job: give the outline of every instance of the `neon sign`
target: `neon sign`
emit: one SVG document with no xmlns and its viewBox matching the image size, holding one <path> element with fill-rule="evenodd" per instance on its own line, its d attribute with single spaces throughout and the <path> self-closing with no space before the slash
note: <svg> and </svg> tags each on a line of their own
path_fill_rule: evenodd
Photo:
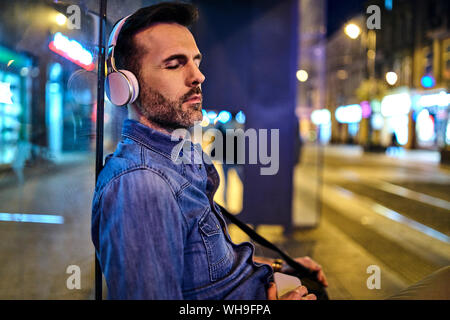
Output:
<svg viewBox="0 0 450 320">
<path fill-rule="evenodd" d="M 78 41 L 70 39 L 58 31 L 54 36 L 53 41 L 50 42 L 49 47 L 52 51 L 60 55 L 87 70 L 92 71 L 95 67 L 93 63 L 93 55 L 81 45 Z"/>
</svg>

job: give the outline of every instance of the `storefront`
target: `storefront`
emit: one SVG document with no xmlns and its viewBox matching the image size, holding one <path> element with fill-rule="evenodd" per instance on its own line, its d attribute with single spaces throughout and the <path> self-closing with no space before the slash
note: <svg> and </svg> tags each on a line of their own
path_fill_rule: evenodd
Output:
<svg viewBox="0 0 450 320">
<path fill-rule="evenodd" d="M 412 105 L 412 99 L 409 90 L 405 89 L 401 89 L 394 93 L 384 97 L 381 102 L 381 114 L 384 118 L 383 128 L 381 130 L 381 144 L 386 147 L 391 145 L 398 146 L 396 145 L 410 147 L 411 143 L 410 127 L 412 124 L 410 117 L 410 113 Z"/>
<path fill-rule="evenodd" d="M 414 107 L 414 112 L 413 116 L 416 123 L 416 140 L 418 148 L 427 148 L 431 149 L 444 148 L 445 145 L 449 143 L 448 134 L 449 119 L 448 114 L 448 108 L 450 100 L 450 96 L 445 89 L 436 89 L 438 90 L 428 91 L 416 95 Z"/>
<path fill-rule="evenodd" d="M 0 166 L 11 165 L 17 158 L 20 153 L 20 148 L 29 142 L 29 124 L 31 79 L 30 74 L 32 71 L 30 58 L 23 54 L 18 53 L 6 47 L 0 46 Z"/>
<path fill-rule="evenodd" d="M 351 105 L 339 106 L 335 112 L 335 117 L 337 121 L 340 125 L 340 133 L 341 141 L 345 143 L 357 143 L 358 141 L 357 135 L 358 135 L 363 113 L 360 104 L 353 104 Z"/>
</svg>

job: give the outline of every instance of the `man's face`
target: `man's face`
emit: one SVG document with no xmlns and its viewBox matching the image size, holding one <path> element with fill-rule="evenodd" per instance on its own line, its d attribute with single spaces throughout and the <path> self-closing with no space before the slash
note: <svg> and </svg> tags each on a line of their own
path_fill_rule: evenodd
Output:
<svg viewBox="0 0 450 320">
<path fill-rule="evenodd" d="M 186 128 L 193 126 L 194 122 L 202 120 L 202 102 L 201 83 L 206 79 L 199 69 L 201 55 L 192 34 L 186 27 L 173 23 L 162 23 L 151 26 L 135 35 L 135 40 L 138 50 L 142 50 L 140 65 L 139 79 L 140 91 L 137 103 L 140 112 L 149 120 L 167 129 Z"/>
</svg>

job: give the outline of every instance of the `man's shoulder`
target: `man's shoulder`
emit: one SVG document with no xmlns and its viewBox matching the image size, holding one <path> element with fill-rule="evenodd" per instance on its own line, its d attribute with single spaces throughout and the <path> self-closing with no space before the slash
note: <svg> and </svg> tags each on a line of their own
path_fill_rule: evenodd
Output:
<svg viewBox="0 0 450 320">
<path fill-rule="evenodd" d="M 131 160 L 128 158 L 118 157 L 113 154 L 108 156 L 107 160 L 104 167 L 101 171 L 98 178 L 95 190 L 97 192 L 101 192 L 108 185 L 117 180 L 121 180 L 124 181 L 132 179 L 138 181 L 136 182 L 147 180 L 156 180 L 160 183 L 170 186 L 172 185 L 166 175 L 158 164 L 150 164 Z"/>
<path fill-rule="evenodd" d="M 134 156 L 130 156 L 125 153 L 116 152 L 106 157 L 105 165 L 99 175 L 95 188 L 95 194 L 102 193 L 107 186 L 119 180 L 124 181 L 131 180 L 135 180 L 136 183 L 135 188 L 139 188 L 139 184 L 149 180 L 156 181 L 163 187 L 168 187 L 176 197 L 179 193 L 184 185 L 188 183 L 186 179 L 178 172 L 164 163 L 158 161 L 154 161 L 147 159 L 138 159 Z"/>
</svg>

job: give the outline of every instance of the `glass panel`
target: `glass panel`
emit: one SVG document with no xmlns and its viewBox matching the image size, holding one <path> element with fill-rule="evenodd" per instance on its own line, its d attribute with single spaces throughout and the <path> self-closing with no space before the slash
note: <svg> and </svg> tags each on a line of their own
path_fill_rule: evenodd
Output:
<svg viewBox="0 0 450 320">
<path fill-rule="evenodd" d="M 97 73 L 98 1 L 73 1 L 65 2 L 40 0 L 36 1 L 3 1 L 0 6 L 0 244 L 0 299 L 93 299 L 93 283 L 94 251 L 90 236 L 91 201 L 94 186 L 95 124 Z"/>
</svg>

